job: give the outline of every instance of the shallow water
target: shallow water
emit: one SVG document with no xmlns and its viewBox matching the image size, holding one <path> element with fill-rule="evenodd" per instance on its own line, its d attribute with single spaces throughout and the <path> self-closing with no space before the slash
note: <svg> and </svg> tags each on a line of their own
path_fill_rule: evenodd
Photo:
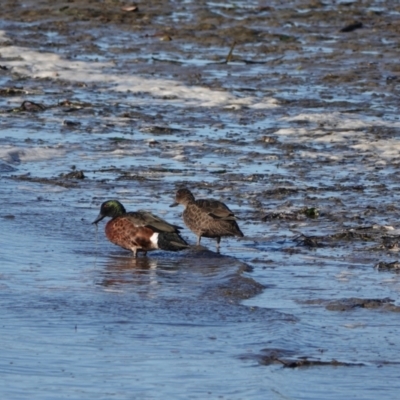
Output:
<svg viewBox="0 0 400 400">
<path fill-rule="evenodd" d="M 398 260 L 399 123 L 398 104 L 396 6 L 382 1 L 368 1 L 362 11 L 354 4 L 317 5 L 298 0 L 290 11 L 275 1 L 265 6 L 255 2 L 186 2 L 166 11 L 164 2 L 140 3 L 138 14 L 124 12 L 114 4 L 90 5 L 78 1 L 64 9 L 49 3 L 45 16 L 37 3 L 18 14 L 10 1 L 3 5 L 4 19 L 0 21 L 0 199 L 3 205 L 0 215 L 0 301 L 3 318 L 0 325 L 2 398 L 97 398 L 177 398 L 278 399 L 397 398 L 398 389 L 399 305 L 400 275 L 394 271 L 374 269 L 378 262 L 389 263 Z M 92 224 L 104 199 L 117 198 L 130 210 L 146 208 L 176 224 L 181 224 L 181 210 L 169 208 L 177 186 L 188 185 L 198 197 L 211 196 L 225 201 L 239 217 L 244 239 L 222 239 L 221 254 L 215 253 L 215 241 L 203 238 L 202 245 L 176 254 L 156 251 L 137 259 L 106 241 L 103 221 L 97 229 Z M 338 31 L 350 20 L 362 19 L 364 28 L 344 34 Z M 185 228 L 183 235 L 193 245 L 196 237 Z M 224 63 L 234 40 L 233 61 Z M 84 179 L 73 178 L 76 171 L 83 171 Z"/>
</svg>

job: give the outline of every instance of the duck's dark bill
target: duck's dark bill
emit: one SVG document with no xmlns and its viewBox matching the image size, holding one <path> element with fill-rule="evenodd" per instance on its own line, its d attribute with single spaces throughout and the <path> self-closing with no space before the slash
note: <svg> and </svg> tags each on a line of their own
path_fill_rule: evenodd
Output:
<svg viewBox="0 0 400 400">
<path fill-rule="evenodd" d="M 96 219 L 94 219 L 96 220 L 92 222 L 92 224 L 96 224 L 104 218 L 105 218 L 105 215 L 103 215 L 100 213 Z"/>
</svg>

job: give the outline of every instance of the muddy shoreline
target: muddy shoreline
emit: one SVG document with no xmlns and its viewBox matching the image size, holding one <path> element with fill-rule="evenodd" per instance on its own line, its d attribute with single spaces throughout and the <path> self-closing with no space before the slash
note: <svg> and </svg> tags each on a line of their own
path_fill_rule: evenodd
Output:
<svg viewBox="0 0 400 400">
<path fill-rule="evenodd" d="M 384 380 L 387 397 L 397 393 L 397 356 L 392 352 L 400 337 L 395 320 L 399 307 L 400 277 L 398 273 L 400 158 L 398 103 L 399 91 L 398 39 L 400 6 L 387 1 L 334 2 L 295 0 L 290 7 L 280 2 L 136 2 L 134 6 L 117 0 L 52 2 L 27 0 L 22 7 L 9 0 L 3 1 L 0 28 L 0 196 L 5 206 L 0 216 L 3 225 L 0 286 L 4 291 L 0 298 L 8 323 L 3 325 L 3 348 L 8 349 L 1 370 L 20 377 L 27 392 L 46 396 L 55 385 L 66 385 L 72 375 L 81 377 L 62 398 L 79 393 L 98 400 L 106 393 L 127 398 L 185 397 L 190 391 L 195 397 L 274 398 L 334 399 L 339 397 L 374 399 Z M 181 211 L 168 208 L 178 187 L 186 185 L 199 197 L 214 197 L 227 203 L 238 216 L 245 238 L 222 240 L 221 255 L 213 253 L 215 242 L 205 239 L 204 248 L 174 255 L 157 252 L 136 261 L 106 241 L 102 227 L 96 232 L 91 224 L 102 201 L 116 197 L 131 210 L 146 208 L 176 224 L 182 224 Z M 39 390 L 29 374 L 33 371 L 46 383 Z M 115 385 L 107 381 L 110 366 L 116 370 Z M 3 395 L 24 394 L 13 384 Z M 12 335 L 15 331 L 25 347 L 22 353 Z M 186 229 L 185 239 L 194 245 L 195 237 Z M 69 378 L 57 370 L 60 358 Z M 36 369 L 36 359 L 51 367 Z M 30 357 L 36 347 L 40 357 Z M 27 368 L 19 370 L 18 359 Z"/>
</svg>

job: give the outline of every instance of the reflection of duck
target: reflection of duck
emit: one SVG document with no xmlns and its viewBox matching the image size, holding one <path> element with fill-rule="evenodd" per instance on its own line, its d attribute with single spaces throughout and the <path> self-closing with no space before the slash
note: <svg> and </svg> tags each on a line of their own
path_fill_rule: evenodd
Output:
<svg viewBox="0 0 400 400">
<path fill-rule="evenodd" d="M 143 284 L 147 286 L 152 284 L 156 284 L 157 278 L 156 276 L 157 272 L 157 260 L 145 257 L 140 258 L 124 257 L 113 257 L 108 259 L 107 259 L 104 271 L 102 272 L 103 278 L 101 285 L 108 287 L 112 287 L 129 284 Z"/>
<path fill-rule="evenodd" d="M 125 249 L 132 251 L 135 258 L 138 251 L 143 251 L 146 256 L 147 251 L 158 249 L 173 251 L 185 249 L 189 246 L 180 235 L 179 231 L 180 227 L 171 224 L 149 212 L 143 211 L 131 212 L 127 212 L 122 204 L 116 200 L 110 200 L 102 203 L 99 215 L 93 223 L 96 224 L 107 216 L 113 218 L 106 224 L 105 231 L 107 238 L 113 243 Z"/>
<path fill-rule="evenodd" d="M 181 255 L 160 257 L 156 259 L 149 257 L 134 258 L 127 256 L 113 256 L 101 258 L 94 272 L 96 276 L 95 280 L 104 292 L 115 293 L 124 293 L 128 295 L 123 302 L 130 308 L 141 310 L 147 307 L 154 308 L 162 304 L 163 309 L 182 305 L 189 301 L 194 301 L 204 307 L 203 301 L 227 299 L 238 301 L 252 296 L 261 292 L 262 286 L 243 274 L 244 271 L 249 271 L 249 267 L 234 257 L 222 255 L 200 246 L 192 246 L 188 251 Z M 142 300 L 151 300 L 151 303 L 143 303 Z M 154 299 L 158 299 L 160 303 L 154 302 Z M 139 301 L 131 301 L 135 298 Z"/>
<path fill-rule="evenodd" d="M 107 271 L 114 273 L 115 272 L 121 273 L 129 271 L 139 274 L 146 274 L 151 269 L 157 269 L 157 260 L 155 259 L 144 257 L 140 258 L 124 257 L 111 257 L 107 262 Z"/>
<path fill-rule="evenodd" d="M 212 199 L 200 199 L 196 200 L 190 190 L 182 188 L 177 191 L 175 199 L 177 201 L 170 206 L 172 207 L 181 204 L 185 207 L 183 214 L 183 219 L 188 228 L 194 232 L 198 237 L 197 245 L 200 244 L 201 237 L 216 238 L 218 251 L 219 249 L 221 237 L 228 236 L 244 237 L 237 223 L 234 213 L 222 202 Z"/>
</svg>

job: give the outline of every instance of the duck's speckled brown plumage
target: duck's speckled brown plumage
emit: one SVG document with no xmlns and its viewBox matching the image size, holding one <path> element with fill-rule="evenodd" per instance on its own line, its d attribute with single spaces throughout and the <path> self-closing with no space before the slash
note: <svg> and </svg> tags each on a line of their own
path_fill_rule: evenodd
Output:
<svg viewBox="0 0 400 400">
<path fill-rule="evenodd" d="M 212 199 L 200 199 L 196 200 L 190 190 L 183 188 L 177 191 L 175 201 L 171 206 L 182 204 L 185 208 L 183 215 L 184 222 L 188 228 L 198 236 L 198 246 L 200 243 L 201 237 L 216 238 L 217 242 L 217 250 L 219 247 L 221 237 L 230 236 L 244 237 L 237 223 L 234 213 L 222 202 Z"/>
<path fill-rule="evenodd" d="M 189 246 L 180 235 L 179 232 L 180 227 L 175 225 L 170 224 L 164 220 L 147 211 L 127 212 L 121 203 L 116 200 L 110 200 L 103 203 L 99 215 L 93 223 L 97 223 L 105 217 L 113 218 L 106 224 L 105 231 L 107 237 L 109 241 L 125 249 L 133 252 L 135 258 L 138 251 L 143 251 L 145 255 L 147 251 L 158 249 L 173 251 L 181 250 Z"/>
</svg>

